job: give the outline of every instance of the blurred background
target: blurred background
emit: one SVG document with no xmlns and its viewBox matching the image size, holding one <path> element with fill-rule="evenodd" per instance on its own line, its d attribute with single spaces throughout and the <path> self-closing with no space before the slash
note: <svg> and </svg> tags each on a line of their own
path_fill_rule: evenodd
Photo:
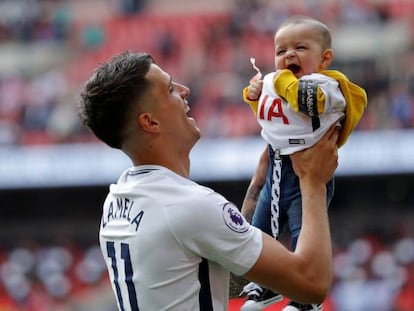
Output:
<svg viewBox="0 0 414 311">
<path fill-rule="evenodd" d="M 242 102 L 241 91 L 254 73 L 248 59 L 253 56 L 263 72 L 273 71 L 273 34 L 279 23 L 292 14 L 311 15 L 326 23 L 332 29 L 335 59 L 331 69 L 340 70 L 367 90 L 369 103 L 358 128 L 340 151 L 340 164 L 336 177 L 336 194 L 330 210 L 334 248 L 335 277 L 329 300 L 329 310 L 346 311 L 414 311 L 414 0 L 208 0 L 0 0 L 0 311 L 92 310 L 115 311 L 116 306 L 98 246 L 98 233 L 101 208 L 109 183 L 117 181 L 119 174 L 131 164 L 121 153 L 98 142 L 79 122 L 77 112 L 80 88 L 99 63 L 124 50 L 149 52 L 179 82 L 191 87 L 190 109 L 202 131 L 203 137 L 192 153 L 192 178 L 220 192 L 240 206 L 258 157 L 264 146 L 256 121 L 247 105 Z"/>
</svg>

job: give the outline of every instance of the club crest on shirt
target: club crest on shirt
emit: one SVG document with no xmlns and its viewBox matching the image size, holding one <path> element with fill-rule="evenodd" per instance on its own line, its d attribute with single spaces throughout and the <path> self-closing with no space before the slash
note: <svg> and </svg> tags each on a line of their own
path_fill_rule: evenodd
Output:
<svg viewBox="0 0 414 311">
<path fill-rule="evenodd" d="M 231 203 L 228 203 L 223 206 L 223 217 L 224 221 L 229 228 L 234 231 L 240 233 L 246 232 L 248 229 L 248 224 L 242 216 L 241 214 L 235 205 Z"/>
</svg>

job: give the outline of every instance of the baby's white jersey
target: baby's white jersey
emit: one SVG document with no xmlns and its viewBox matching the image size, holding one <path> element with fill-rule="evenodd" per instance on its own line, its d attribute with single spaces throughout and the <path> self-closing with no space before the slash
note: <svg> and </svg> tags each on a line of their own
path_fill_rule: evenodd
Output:
<svg viewBox="0 0 414 311">
<path fill-rule="evenodd" d="M 315 73 L 301 77 L 298 81 L 311 80 L 314 85 L 318 85 L 325 96 L 324 111 L 319 117 L 319 127 L 314 129 L 311 118 L 303 113 L 296 112 L 290 104 L 275 92 L 273 81 L 277 72 L 273 72 L 266 75 L 263 80 L 263 87 L 258 106 L 257 117 L 259 123 L 262 129 L 261 133 L 266 142 L 272 146 L 274 150 L 278 149 L 281 154 L 290 154 L 307 148 L 318 142 L 331 126 L 343 118 L 345 109 L 346 101 L 340 89 L 337 81 L 331 78 L 321 74 Z"/>
<path fill-rule="evenodd" d="M 119 310 L 131 311 L 164 310 L 190 311 L 201 310 L 227 310 L 229 294 L 229 270 L 237 275 L 243 275 L 252 267 L 258 258 L 262 248 L 262 232 L 247 223 L 241 215 L 236 206 L 214 191 L 182 177 L 163 167 L 154 165 L 144 165 L 125 170 L 116 184 L 112 184 L 104 204 L 100 230 L 100 246 L 107 265 L 112 286 L 117 298 Z"/>
</svg>

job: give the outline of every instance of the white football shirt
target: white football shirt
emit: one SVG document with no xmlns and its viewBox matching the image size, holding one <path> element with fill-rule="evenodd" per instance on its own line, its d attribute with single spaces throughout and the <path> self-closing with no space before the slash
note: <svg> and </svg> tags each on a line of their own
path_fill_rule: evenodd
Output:
<svg viewBox="0 0 414 311">
<path fill-rule="evenodd" d="M 257 117 L 259 123 L 262 129 L 261 133 L 266 142 L 272 146 L 274 150 L 279 149 L 280 154 L 290 154 L 307 148 L 318 142 L 331 126 L 343 118 L 345 109 L 346 101 L 340 89 L 337 81 L 325 75 L 314 73 L 301 77 L 298 81 L 312 81 L 313 85 L 318 85 L 325 96 L 324 111 L 319 117 L 319 127 L 314 130 L 311 118 L 303 113 L 296 112 L 290 104 L 276 93 L 273 83 L 274 78 L 277 72 L 273 72 L 266 75 L 263 80 L 263 87 L 258 106 Z"/>
<path fill-rule="evenodd" d="M 243 275 L 254 265 L 262 249 L 262 232 L 249 225 L 239 212 L 236 206 L 214 191 L 182 177 L 163 167 L 154 165 L 146 165 L 128 169 L 122 174 L 117 183 L 110 186 L 110 191 L 104 203 L 100 231 L 100 246 L 107 265 L 113 289 L 117 298 L 119 310 L 147 311 L 175 310 L 179 311 L 212 310 L 227 310 L 229 291 L 229 270 L 237 275 Z"/>
</svg>

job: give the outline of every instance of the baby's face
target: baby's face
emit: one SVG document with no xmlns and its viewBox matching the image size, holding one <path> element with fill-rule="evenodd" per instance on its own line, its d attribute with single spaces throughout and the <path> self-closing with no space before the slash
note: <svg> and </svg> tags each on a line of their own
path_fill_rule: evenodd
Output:
<svg viewBox="0 0 414 311">
<path fill-rule="evenodd" d="M 285 69 L 291 70 L 298 79 L 304 75 L 305 75 L 323 70 L 326 66 L 323 61 L 323 48 L 321 44 L 321 40 L 316 29 L 305 24 L 299 24 L 297 25 L 288 25 L 281 28 L 277 31 L 274 38 L 275 46 L 275 64 L 276 70 Z"/>
</svg>

